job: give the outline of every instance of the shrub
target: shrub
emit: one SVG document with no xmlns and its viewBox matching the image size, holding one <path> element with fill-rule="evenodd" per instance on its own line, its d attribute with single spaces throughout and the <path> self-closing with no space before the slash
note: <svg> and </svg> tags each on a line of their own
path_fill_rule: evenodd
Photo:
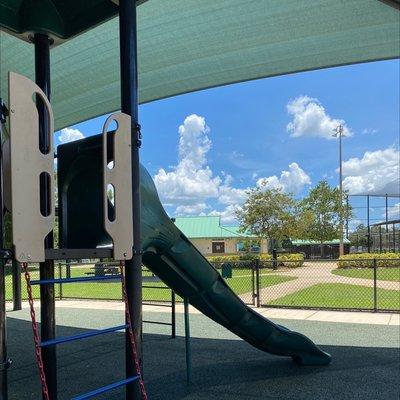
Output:
<svg viewBox="0 0 400 400">
<path fill-rule="evenodd" d="M 339 257 L 338 268 L 373 268 L 374 264 L 374 259 L 378 260 L 377 261 L 377 267 L 400 267 L 400 253 L 389 252 L 385 253 L 365 253 L 349 254 L 343 255 Z"/>
<path fill-rule="evenodd" d="M 242 254 L 229 255 L 211 256 L 206 256 L 206 259 L 211 263 L 235 262 L 236 261 L 251 261 L 256 259 L 259 258 L 259 254 L 249 253 L 244 253 Z"/>
<path fill-rule="evenodd" d="M 222 263 L 228 262 L 232 264 L 233 268 L 249 268 L 253 265 L 255 260 L 258 259 L 262 262 L 264 262 L 263 266 L 268 268 L 272 267 L 273 263 L 271 254 L 260 254 L 248 253 L 250 254 L 231 255 L 209 256 L 206 257 L 209 262 L 216 268 L 221 268 Z M 292 254 L 282 254 L 277 256 L 277 266 L 284 266 L 290 268 L 294 268 L 303 266 L 304 261 L 304 257 L 302 253 L 294 253 Z"/>
<path fill-rule="evenodd" d="M 221 263 L 229 261 L 238 261 L 240 260 L 240 256 L 238 255 L 222 255 L 220 256 L 208 256 L 206 257 L 209 262 L 212 263 Z"/>
<path fill-rule="evenodd" d="M 295 253 L 291 254 L 286 254 L 278 255 L 277 258 L 280 263 L 282 263 L 283 266 L 291 268 L 295 268 L 300 267 L 303 265 L 304 261 L 304 255 L 300 253 Z"/>
<path fill-rule="evenodd" d="M 294 253 L 290 254 L 281 254 L 277 256 L 277 266 L 284 266 L 290 268 L 295 268 L 300 267 L 303 265 L 304 261 L 304 255 L 301 253 Z M 273 262 L 272 255 L 268 254 L 263 254 L 259 257 L 260 261 L 265 263 L 263 263 L 265 267 L 269 268 L 273 266 Z"/>
</svg>

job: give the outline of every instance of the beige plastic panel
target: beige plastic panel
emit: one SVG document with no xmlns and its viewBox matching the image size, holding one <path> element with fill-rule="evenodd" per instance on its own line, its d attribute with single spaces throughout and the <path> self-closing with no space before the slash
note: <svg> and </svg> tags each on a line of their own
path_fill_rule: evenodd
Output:
<svg viewBox="0 0 400 400">
<path fill-rule="evenodd" d="M 104 125 L 103 132 L 103 171 L 104 223 L 105 229 L 113 241 L 114 260 L 132 259 L 133 236 L 132 215 L 132 196 L 131 173 L 131 119 L 129 115 L 122 113 L 116 113 L 109 116 Z M 116 121 L 117 127 L 114 136 L 114 162 L 111 170 L 107 164 L 107 134 L 108 128 L 112 121 Z M 114 186 L 114 196 L 115 218 L 112 222 L 108 217 L 107 194 L 108 185 Z"/>
<path fill-rule="evenodd" d="M 12 233 L 16 259 L 20 262 L 41 262 L 45 260 L 44 239 L 53 228 L 55 216 L 54 207 L 54 173 L 53 140 L 54 121 L 51 106 L 47 98 L 36 84 L 24 76 L 10 72 L 9 77 L 10 138 L 11 192 Z M 45 155 L 39 151 L 38 113 L 33 99 L 36 94 L 42 98 L 48 111 L 49 123 L 50 152 Z M 48 173 L 50 177 L 51 209 L 50 215 L 45 217 L 40 213 L 40 188 L 39 179 L 42 172 Z"/>
<path fill-rule="evenodd" d="M 11 184 L 10 179 L 11 181 L 10 171 L 11 167 L 10 162 L 10 139 L 8 138 L 2 143 L 2 157 L 3 179 L 3 198 L 4 206 L 6 210 L 11 212 Z"/>
</svg>

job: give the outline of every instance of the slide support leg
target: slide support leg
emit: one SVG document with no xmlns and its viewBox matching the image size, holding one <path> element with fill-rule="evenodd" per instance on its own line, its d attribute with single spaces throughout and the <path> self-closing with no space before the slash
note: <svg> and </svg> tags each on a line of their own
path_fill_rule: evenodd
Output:
<svg viewBox="0 0 400 400">
<path fill-rule="evenodd" d="M 133 242 L 133 258 L 125 263 L 125 271 L 127 296 L 140 365 L 142 366 L 142 286 L 141 253 L 140 210 L 140 174 L 139 165 L 140 129 L 138 121 L 138 81 L 137 58 L 137 34 L 136 11 L 136 0 L 119 0 L 120 61 L 121 81 L 121 112 L 131 115 L 131 144 L 132 180 Z M 127 329 L 126 336 L 126 373 L 127 379 L 135 374 L 134 362 L 131 357 L 129 334 Z M 141 394 L 138 380 L 128 384 L 126 390 L 126 400 L 140 400 Z"/>
<path fill-rule="evenodd" d="M 6 329 L 6 309 L 5 278 L 5 260 L 0 258 L 0 400 L 8 400 L 8 382 L 7 369 L 10 363 L 7 354 Z M 2 171 L 2 157 L 1 146 L 0 149 L 0 211 L 1 209 L 0 218 L 0 249 L 4 249 L 4 231 L 3 194 L 2 189 L 3 185 L 2 178 L 3 178 Z M 1 117 L 0 120 L 0 145 L 2 142 L 2 134 Z"/>
<path fill-rule="evenodd" d="M 184 311 L 185 333 L 185 343 L 186 359 L 187 383 L 191 383 L 191 345 L 190 328 L 189 307 L 189 303 L 187 299 L 185 297 L 184 302 Z"/>
<path fill-rule="evenodd" d="M 42 90 L 50 101 L 50 38 L 44 34 L 34 34 L 35 58 L 35 71 L 36 83 Z M 55 338 L 56 331 L 55 310 L 55 301 L 54 284 L 42 285 L 40 289 L 41 315 L 41 341 L 47 341 Z M 57 400 L 57 371 L 56 346 L 50 346 L 42 349 L 42 355 L 45 368 L 45 372 L 50 398 L 52 400 Z M 39 118 L 39 146 L 43 152 L 48 152 L 50 144 L 48 134 L 48 120 L 47 111 L 44 103 L 40 101 L 37 105 Z M 41 210 L 43 215 L 48 215 L 52 203 L 48 201 L 50 188 L 45 180 L 41 184 Z M 54 261 L 47 260 L 40 264 L 40 280 L 54 279 Z M 52 232 L 45 238 L 45 248 L 53 248 L 53 234 Z"/>
</svg>

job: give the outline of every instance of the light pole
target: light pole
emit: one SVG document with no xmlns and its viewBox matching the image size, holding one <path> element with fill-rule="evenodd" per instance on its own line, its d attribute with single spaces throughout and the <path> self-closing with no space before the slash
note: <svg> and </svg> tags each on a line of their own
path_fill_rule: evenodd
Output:
<svg viewBox="0 0 400 400">
<path fill-rule="evenodd" d="M 343 131 L 343 125 L 339 124 L 334 130 L 333 138 L 334 137 L 338 137 L 339 139 L 339 183 L 340 201 L 342 207 L 343 205 L 343 186 L 342 182 L 343 178 L 342 163 L 342 137 L 344 136 Z M 343 219 L 342 210 L 340 210 L 340 236 L 339 241 L 340 239 L 339 248 L 339 255 L 343 255 L 344 254 L 343 231 Z"/>
</svg>

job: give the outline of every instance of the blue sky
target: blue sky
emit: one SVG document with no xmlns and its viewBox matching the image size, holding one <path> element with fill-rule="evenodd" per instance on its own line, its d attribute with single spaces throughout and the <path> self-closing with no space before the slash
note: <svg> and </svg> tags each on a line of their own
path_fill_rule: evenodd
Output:
<svg viewBox="0 0 400 400">
<path fill-rule="evenodd" d="M 399 193 L 399 60 L 333 68 L 254 81 L 201 91 L 139 106 L 143 137 L 141 160 L 155 180 L 163 202 L 170 215 L 205 214 L 221 214 L 227 224 L 234 222 L 233 211 L 245 199 L 245 190 L 263 182 L 268 187 L 280 187 L 301 197 L 321 179 L 327 179 L 332 186 L 338 183 L 338 141 L 330 138 L 332 128 L 341 122 L 348 136 L 343 142 L 345 188 L 351 193 L 363 193 L 378 194 Z M 74 126 L 56 135 L 57 144 L 63 134 L 63 141 L 99 133 L 106 118 L 101 117 Z M 398 199 L 389 200 L 391 217 L 398 217 Z M 374 211 L 376 219 L 381 218 L 381 211 L 377 205 Z"/>
</svg>

